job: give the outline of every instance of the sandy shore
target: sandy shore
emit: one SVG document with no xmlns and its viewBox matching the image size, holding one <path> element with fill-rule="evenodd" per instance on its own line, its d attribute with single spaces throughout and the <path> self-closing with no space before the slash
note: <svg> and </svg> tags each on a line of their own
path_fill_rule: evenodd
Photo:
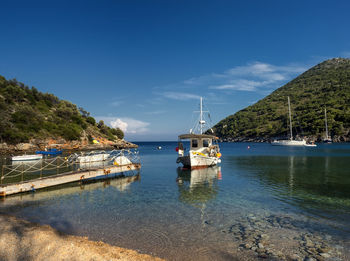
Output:
<svg viewBox="0 0 350 261">
<path fill-rule="evenodd" d="M 72 236 L 61 233 L 49 226 L 35 224 L 30 222 L 6 215 L 0 215 L 0 260 L 9 260 L 7 261 L 17 260 L 95 260 L 163 260 L 162 259 L 139 253 L 135 251 L 114 246 L 101 242 L 90 241 L 85 237 Z"/>
</svg>

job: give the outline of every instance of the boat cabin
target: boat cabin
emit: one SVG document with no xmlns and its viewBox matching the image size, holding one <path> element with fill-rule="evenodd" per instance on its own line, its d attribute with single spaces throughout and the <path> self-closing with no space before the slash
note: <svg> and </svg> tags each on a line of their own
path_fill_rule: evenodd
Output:
<svg viewBox="0 0 350 261">
<path fill-rule="evenodd" d="M 189 140 L 190 142 L 190 151 L 194 151 L 204 153 L 208 153 L 212 149 L 217 147 L 218 146 L 213 144 L 213 141 L 217 140 L 218 138 L 212 135 L 202 134 L 184 134 L 179 136 L 179 138 L 178 151 L 180 155 L 183 155 L 185 150 L 181 141 L 182 140 Z"/>
</svg>

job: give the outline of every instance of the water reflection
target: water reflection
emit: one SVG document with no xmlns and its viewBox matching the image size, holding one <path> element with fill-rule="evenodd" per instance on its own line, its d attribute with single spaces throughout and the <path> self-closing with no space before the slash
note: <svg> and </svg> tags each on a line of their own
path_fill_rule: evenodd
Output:
<svg viewBox="0 0 350 261">
<path fill-rule="evenodd" d="M 241 171 L 241 175 L 252 181 L 258 181 L 268 193 L 272 193 L 276 199 L 297 207 L 314 215 L 331 217 L 336 216 L 350 217 L 350 192 L 349 188 L 350 180 L 350 176 L 348 173 L 348 158 L 344 157 L 317 157 L 297 156 L 292 155 L 288 156 L 233 157 L 229 160 Z"/>
<path fill-rule="evenodd" d="M 54 187 L 56 188 L 43 189 L 34 193 L 28 193 L 17 195 L 7 197 L 2 199 L 0 206 L 3 207 L 14 206 L 25 203 L 44 201 L 64 196 L 74 195 L 78 193 L 92 191 L 99 189 L 110 188 L 114 188 L 120 192 L 124 192 L 127 191 L 131 183 L 142 180 L 139 173 L 136 174 L 131 176 L 121 176 L 113 178 L 103 179 L 99 179 L 91 180 L 86 183 L 77 182 L 59 186 Z"/>
<path fill-rule="evenodd" d="M 203 204 L 210 200 L 215 198 L 218 192 L 218 187 L 217 180 L 221 178 L 221 168 L 218 166 L 213 166 L 213 167 L 191 170 L 179 168 L 177 170 L 178 177 L 177 178 L 177 182 L 179 190 L 179 197 L 180 201 L 193 205 Z"/>
<path fill-rule="evenodd" d="M 289 157 L 289 186 L 292 190 L 293 189 L 294 183 L 294 156 L 290 156 L 292 157 Z"/>
</svg>

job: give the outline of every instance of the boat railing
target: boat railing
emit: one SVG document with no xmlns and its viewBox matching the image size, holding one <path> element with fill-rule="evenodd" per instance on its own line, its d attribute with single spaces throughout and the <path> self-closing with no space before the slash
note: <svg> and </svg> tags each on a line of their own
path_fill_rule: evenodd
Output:
<svg viewBox="0 0 350 261">
<path fill-rule="evenodd" d="M 121 149 L 123 150 L 101 151 L 96 151 L 75 153 L 67 156 L 58 156 L 51 158 L 46 158 L 30 161 L 13 161 L 12 164 L 3 164 L 1 167 L 1 171 L 0 184 L 3 185 L 13 183 L 17 183 L 33 179 L 42 178 L 54 175 L 63 174 L 67 174 L 75 172 L 84 171 L 91 169 L 103 169 L 108 166 L 117 165 L 115 160 L 122 156 L 128 159 L 128 162 L 135 164 L 140 163 L 139 151 L 136 149 Z M 90 161 L 86 156 L 90 156 L 101 155 L 108 154 L 108 157 L 96 161 L 96 158 Z M 81 162 L 78 157 L 85 157 L 85 161 Z"/>
</svg>

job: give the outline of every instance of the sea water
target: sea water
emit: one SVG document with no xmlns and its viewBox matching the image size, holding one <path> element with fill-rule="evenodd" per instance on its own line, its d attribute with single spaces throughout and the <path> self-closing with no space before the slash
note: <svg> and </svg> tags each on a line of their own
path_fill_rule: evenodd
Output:
<svg viewBox="0 0 350 261">
<path fill-rule="evenodd" d="M 22 196 L 7 197 L 1 204 L 1 211 L 32 221 L 50 225 L 59 230 L 70 234 L 86 236 L 93 240 L 98 240 L 172 260 L 225 260 L 234 256 L 240 243 L 231 231 L 247 217 L 251 217 L 264 227 L 264 222 L 272 217 L 288 217 L 289 222 L 301 232 L 318 233 L 342 243 L 346 247 L 350 239 L 350 144 L 318 144 L 318 147 L 282 147 L 261 143 L 221 143 L 222 162 L 218 167 L 196 171 L 182 170 L 176 163 L 177 154 L 175 150 L 177 142 L 138 142 L 142 167 L 138 178 L 133 181 L 120 182 L 116 180 L 104 181 L 92 184 L 62 186 L 58 190 L 40 191 Z"/>
</svg>

